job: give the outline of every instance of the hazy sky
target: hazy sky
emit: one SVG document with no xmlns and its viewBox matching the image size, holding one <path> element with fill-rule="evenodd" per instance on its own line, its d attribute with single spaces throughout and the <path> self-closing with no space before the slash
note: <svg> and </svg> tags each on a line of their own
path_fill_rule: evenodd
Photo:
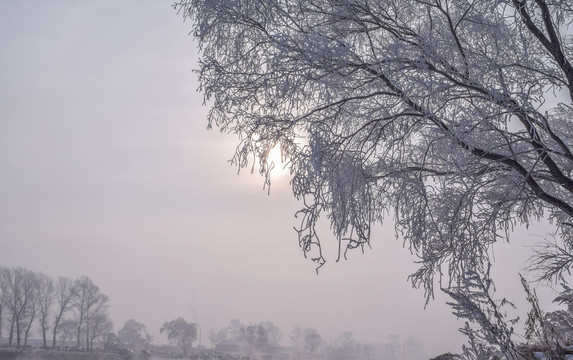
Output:
<svg viewBox="0 0 573 360">
<path fill-rule="evenodd" d="M 333 249 L 327 249 L 328 262 L 317 277 L 311 260 L 305 260 L 297 244 L 294 213 L 299 205 L 293 200 L 286 176 L 276 177 L 269 197 L 259 176 L 241 172 L 227 163 L 234 150 L 234 137 L 205 130 L 207 108 L 203 106 L 195 75 L 197 52 L 187 23 L 171 8 L 171 1 L 99 0 L 95 1 L 0 1 L 0 266 L 21 266 L 53 276 L 89 276 L 111 299 L 111 314 L 117 331 L 130 317 L 143 322 L 157 338 L 162 323 L 180 316 L 201 323 L 205 344 L 209 329 L 220 329 L 234 317 L 246 322 L 271 321 L 282 327 L 284 344 L 288 344 L 288 333 L 297 324 L 316 328 L 325 340 L 349 329 L 362 341 L 385 342 L 389 334 L 422 339 L 429 355 L 458 350 L 463 338 L 456 332 L 459 326 L 440 296 L 424 310 L 423 291 L 411 289 L 405 278 L 414 270 L 413 259 L 395 238 L 391 225 L 376 231 L 371 252 L 351 254 L 349 261 L 335 263 Z M 521 247 L 516 244 L 496 251 L 497 269 L 511 294 L 521 298 L 517 275 L 522 258 Z M 329 238 L 326 225 L 322 238 Z"/>
</svg>

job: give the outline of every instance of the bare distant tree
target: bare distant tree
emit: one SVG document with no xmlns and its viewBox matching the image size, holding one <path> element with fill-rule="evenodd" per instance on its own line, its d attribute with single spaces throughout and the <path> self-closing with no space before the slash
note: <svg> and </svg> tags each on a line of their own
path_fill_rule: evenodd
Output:
<svg viewBox="0 0 573 360">
<path fill-rule="evenodd" d="M 4 324 L 4 315 L 6 314 L 6 310 L 8 294 L 8 283 L 9 269 L 5 267 L 0 267 L 0 343 L 2 338 L 2 331 Z"/>
<path fill-rule="evenodd" d="M 60 276 L 56 285 L 55 292 L 56 314 L 54 319 L 53 332 L 52 345 L 52 349 L 56 349 L 56 339 L 58 331 L 58 327 L 63 318 L 64 314 L 71 309 L 73 297 L 74 299 L 73 281 L 71 278 Z"/>
<path fill-rule="evenodd" d="M 99 293 L 95 299 L 95 301 L 92 306 L 87 308 L 86 317 L 86 340 L 88 349 L 93 351 L 93 345 L 96 339 L 97 339 L 106 333 L 113 330 L 113 324 L 108 314 L 109 302 L 109 297 L 103 293 Z"/>
<path fill-rule="evenodd" d="M 73 338 L 76 333 L 77 329 L 77 322 L 74 320 L 70 319 L 66 319 L 61 321 L 57 331 L 58 331 L 58 339 L 60 344 L 64 344 L 69 340 L 73 341 Z"/>
<path fill-rule="evenodd" d="M 403 357 L 412 358 L 421 358 L 423 349 L 424 347 L 424 342 L 419 339 L 411 337 L 407 337 L 403 342 L 403 350 L 404 352 Z"/>
<path fill-rule="evenodd" d="M 305 350 L 309 351 L 311 355 L 313 355 L 317 352 L 322 341 L 321 337 L 317 330 L 313 328 L 306 328 L 303 330 L 304 348 Z"/>
<path fill-rule="evenodd" d="M 295 349 L 299 351 L 303 349 L 304 344 L 303 331 L 301 326 L 300 325 L 296 325 L 291 331 L 289 338 L 291 342 Z"/>
<path fill-rule="evenodd" d="M 20 314 L 22 308 L 21 303 L 21 298 L 20 293 L 22 292 L 21 287 L 21 277 L 15 277 L 13 268 L 6 268 L 5 274 L 4 278 L 6 283 L 6 293 L 5 291 L 6 304 L 9 314 L 10 318 L 9 337 L 9 346 L 12 346 L 14 337 L 14 332 L 18 330 L 16 330 L 16 324 Z"/>
<path fill-rule="evenodd" d="M 246 325 L 241 322 L 240 320 L 235 318 L 236 319 L 231 319 L 228 326 L 227 325 L 226 332 L 227 336 L 231 339 L 236 340 L 240 338 L 244 332 Z"/>
<path fill-rule="evenodd" d="M 331 342 L 329 349 L 332 354 L 330 358 L 337 359 L 356 359 L 360 354 L 361 348 L 361 344 L 354 337 L 352 331 L 345 331 Z"/>
<path fill-rule="evenodd" d="M 40 273 L 35 272 L 27 270 L 26 273 L 25 289 L 25 293 L 28 298 L 26 309 L 25 311 L 26 315 L 24 324 L 24 346 L 28 345 L 28 340 L 32 326 L 35 320 L 39 310 L 40 304 Z"/>
<path fill-rule="evenodd" d="M 210 340 L 215 344 L 225 340 L 237 343 L 246 344 L 250 345 L 250 350 L 261 349 L 279 345 L 282 337 L 282 332 L 278 326 L 269 321 L 262 321 L 257 324 L 244 324 L 238 319 L 232 319 L 227 327 L 221 329 L 217 332 L 211 331 L 210 335 Z"/>
<path fill-rule="evenodd" d="M 211 343 L 211 344 L 215 345 L 227 340 L 228 336 L 227 332 L 227 328 L 224 328 L 217 331 L 213 330 L 214 329 L 210 330 L 209 335 L 209 339 Z"/>
<path fill-rule="evenodd" d="M 7 306 L 11 318 L 9 342 L 10 347 L 13 343 L 14 337 L 16 337 L 16 346 L 19 347 L 22 345 L 22 336 L 25 335 L 27 340 L 27 333 L 29 330 L 29 326 L 34 316 L 34 279 L 34 274 L 30 271 L 21 267 L 10 268 L 6 271 L 7 287 Z"/>
<path fill-rule="evenodd" d="M 107 334 L 104 334 L 104 351 L 112 351 L 119 348 L 120 346 L 120 342 L 117 335 L 116 334 L 112 332 L 108 332 Z"/>
<path fill-rule="evenodd" d="M 527 225 L 543 216 L 552 219 L 564 256 L 543 258 L 537 267 L 551 277 L 569 268 L 573 262 L 573 108 L 571 102 L 573 95 L 573 44 L 568 34 L 573 12 L 568 1 L 520 0 L 447 1 L 443 0 L 303 0 L 180 0 L 176 6 L 193 24 L 193 34 L 201 46 L 200 87 L 211 106 L 208 124 L 238 135 L 240 140 L 233 160 L 240 168 L 250 166 L 250 159 L 259 158 L 261 170 L 270 186 L 269 150 L 279 145 L 291 171 L 294 195 L 305 203 L 300 212 L 299 242 L 302 250 L 321 265 L 325 262 L 315 226 L 320 214 L 326 214 L 339 244 L 339 258 L 349 250 L 369 245 L 372 226 L 393 212 L 396 229 L 419 259 L 420 267 L 411 277 L 413 284 L 423 286 L 431 297 L 435 274 L 444 274 L 456 281 L 468 270 L 483 272 L 491 244 L 501 239 L 506 240 L 514 225 Z"/>
<path fill-rule="evenodd" d="M 95 343 L 99 340 L 104 341 L 106 340 L 106 336 L 113 330 L 113 323 L 110 318 L 107 310 L 107 306 L 103 306 L 105 307 L 100 307 L 94 311 L 90 317 L 89 349 L 91 351 L 93 351 Z"/>
<path fill-rule="evenodd" d="M 43 273 L 38 273 L 37 278 L 38 292 L 37 290 L 38 300 L 39 321 L 40 329 L 42 334 L 43 344 L 44 348 L 47 348 L 47 335 L 49 328 L 49 318 L 51 314 L 52 306 L 54 302 L 54 282 L 51 277 Z"/>
<path fill-rule="evenodd" d="M 280 344 L 282 337 L 282 332 L 278 326 L 273 323 L 269 321 L 264 321 L 259 324 L 265 329 L 265 330 L 267 334 L 268 342 L 269 345 L 273 346 L 277 346 Z"/>
<path fill-rule="evenodd" d="M 98 309 L 106 304 L 110 300 L 106 295 L 101 293 L 99 288 L 88 276 L 82 276 L 75 280 L 73 288 L 74 288 L 73 307 L 76 312 L 77 322 L 76 345 L 79 349 L 80 345 L 80 339 L 83 330 L 85 336 L 86 351 L 90 349 L 90 328 L 92 317 L 97 314 Z"/>
</svg>

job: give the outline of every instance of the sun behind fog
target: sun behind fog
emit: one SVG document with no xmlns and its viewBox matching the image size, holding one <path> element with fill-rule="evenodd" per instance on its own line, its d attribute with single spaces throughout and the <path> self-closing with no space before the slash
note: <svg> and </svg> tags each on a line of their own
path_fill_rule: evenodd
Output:
<svg viewBox="0 0 573 360">
<path fill-rule="evenodd" d="M 289 171 L 286 165 L 287 165 L 284 158 L 281 154 L 280 145 L 276 144 L 269 153 L 267 160 L 267 164 L 274 164 L 274 168 L 271 172 L 272 176 L 284 176 L 289 174 Z"/>
</svg>

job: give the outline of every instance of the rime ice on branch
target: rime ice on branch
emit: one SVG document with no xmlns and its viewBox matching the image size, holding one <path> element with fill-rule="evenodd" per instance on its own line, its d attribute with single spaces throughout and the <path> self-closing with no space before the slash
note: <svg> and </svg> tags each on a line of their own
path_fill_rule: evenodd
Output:
<svg viewBox="0 0 573 360">
<path fill-rule="evenodd" d="M 555 224 L 559 249 L 565 249 L 555 264 L 551 256 L 538 259 L 536 266 L 554 277 L 571 266 L 573 235 L 572 123 L 573 69 L 569 59 L 573 48 L 567 32 L 573 13 L 567 2 L 491 0 L 475 1 L 411 0 L 183 0 L 174 6 L 193 22 L 193 34 L 201 46 L 200 87 L 211 107 L 208 124 L 238 135 L 239 141 L 233 161 L 240 167 L 250 166 L 250 160 L 260 158 L 261 173 L 270 181 L 266 155 L 278 143 L 289 162 L 294 195 L 305 203 L 300 212 L 299 242 L 304 252 L 321 265 L 325 262 L 315 228 L 320 213 L 326 215 L 341 246 L 340 255 L 369 244 L 371 226 L 392 214 L 396 229 L 419 259 L 420 268 L 410 278 L 432 295 L 435 273 L 444 274 L 453 281 L 467 271 L 484 271 L 488 248 L 499 239 L 506 240 L 514 225 L 525 225 L 546 215 Z"/>
</svg>

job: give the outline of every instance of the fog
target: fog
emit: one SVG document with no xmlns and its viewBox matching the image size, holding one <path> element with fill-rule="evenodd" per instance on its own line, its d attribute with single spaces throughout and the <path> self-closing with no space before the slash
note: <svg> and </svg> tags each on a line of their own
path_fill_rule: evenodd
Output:
<svg viewBox="0 0 573 360">
<path fill-rule="evenodd" d="M 428 357 L 449 351 L 458 352 L 464 340 L 457 330 L 461 325 L 452 315 L 441 294 L 425 308 L 423 291 L 412 289 L 406 277 L 415 270 L 414 259 L 396 237 L 390 221 L 375 231 L 371 248 L 364 253 L 354 252 L 347 261 L 335 262 L 336 242 L 325 249 L 328 263 L 316 275 L 315 264 L 302 256 L 293 227 L 298 224 L 294 214 L 300 205 L 292 197 L 286 174 L 275 175 L 270 194 L 263 190 L 263 178 L 246 170 L 240 172 L 229 164 L 236 138 L 206 129 L 206 108 L 194 72 L 198 55 L 189 28 L 166 1 L 2 1 L 0 9 L 0 266 L 21 266 L 53 276 L 89 276 L 110 299 L 110 311 L 116 331 L 130 318 L 145 324 L 157 343 L 167 341 L 158 333 L 162 323 L 180 316 L 201 325 L 203 344 L 209 346 L 207 333 L 225 326 L 235 317 L 246 323 L 270 321 L 280 326 L 286 346 L 290 330 L 296 325 L 315 327 L 325 340 L 349 329 L 360 342 L 384 342 L 392 335 L 421 339 Z M 510 295 L 521 296 L 517 274 L 526 255 L 521 240 L 527 236 L 522 232 L 516 245 L 498 247 L 495 270 Z M 329 229 L 325 222 L 321 236 L 328 241 Z"/>
</svg>

